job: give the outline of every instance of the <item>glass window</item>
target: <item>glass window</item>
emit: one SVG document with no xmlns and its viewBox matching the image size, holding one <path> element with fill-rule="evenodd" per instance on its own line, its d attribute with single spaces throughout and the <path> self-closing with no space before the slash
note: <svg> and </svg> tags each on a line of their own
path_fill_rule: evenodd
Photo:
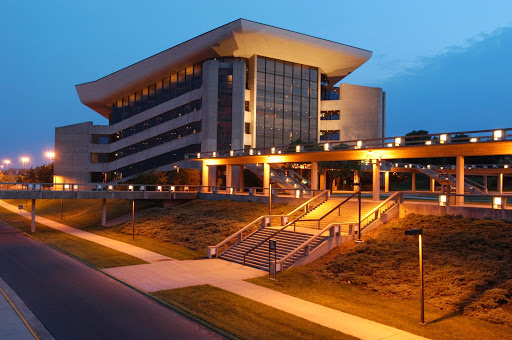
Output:
<svg viewBox="0 0 512 340">
<path fill-rule="evenodd" d="M 308 80 L 310 79 L 309 68 L 308 66 L 303 65 L 302 68 L 302 79 L 304 80 Z"/>
<path fill-rule="evenodd" d="M 275 72 L 275 60 L 267 58 L 266 61 L 266 73 L 269 74 L 274 74 Z"/>
<path fill-rule="evenodd" d="M 266 62 L 264 57 L 258 57 L 257 62 L 257 71 L 260 72 L 265 72 L 265 62 Z"/>
</svg>

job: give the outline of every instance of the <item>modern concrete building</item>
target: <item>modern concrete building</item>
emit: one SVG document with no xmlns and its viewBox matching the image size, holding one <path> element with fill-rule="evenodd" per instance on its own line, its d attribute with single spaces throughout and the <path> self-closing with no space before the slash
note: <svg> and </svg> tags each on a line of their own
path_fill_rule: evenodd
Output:
<svg viewBox="0 0 512 340">
<path fill-rule="evenodd" d="M 370 59 L 372 52 L 334 42 L 242 19 L 234 21 L 97 80 L 75 86 L 81 102 L 109 120 L 109 125 L 94 125 L 90 122 L 56 128 L 55 141 L 55 181 L 77 183 L 111 181 L 129 177 L 141 172 L 154 169 L 169 171 L 176 165 L 187 166 L 184 155 L 198 152 L 236 150 L 252 148 L 286 147 L 291 143 L 317 143 L 326 140 L 335 141 L 384 137 L 385 95 L 381 89 L 344 84 L 333 86 Z"/>
</svg>

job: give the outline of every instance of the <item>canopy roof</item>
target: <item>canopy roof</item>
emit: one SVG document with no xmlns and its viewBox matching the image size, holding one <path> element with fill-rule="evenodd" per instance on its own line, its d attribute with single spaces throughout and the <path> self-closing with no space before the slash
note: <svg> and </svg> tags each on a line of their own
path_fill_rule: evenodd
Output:
<svg viewBox="0 0 512 340">
<path fill-rule="evenodd" d="M 112 103 L 193 64 L 207 59 L 223 57 L 241 57 L 248 58 L 257 55 L 318 67 L 322 73 L 326 74 L 332 84 L 337 82 L 371 58 L 372 52 L 342 44 L 243 19 L 238 19 L 143 60 L 97 80 L 75 86 L 82 103 L 107 118 L 111 111 Z"/>
</svg>

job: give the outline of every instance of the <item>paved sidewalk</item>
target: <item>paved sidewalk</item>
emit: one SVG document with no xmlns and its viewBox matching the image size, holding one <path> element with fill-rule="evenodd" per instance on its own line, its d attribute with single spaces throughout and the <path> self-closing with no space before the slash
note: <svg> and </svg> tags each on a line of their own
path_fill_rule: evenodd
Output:
<svg viewBox="0 0 512 340">
<path fill-rule="evenodd" d="M 132 245 L 105 237 L 92 233 L 71 227 L 36 215 L 36 222 L 46 226 L 75 236 L 113 249 L 141 259 L 147 262 L 169 261 L 174 260 L 169 257 Z M 7 203 L 0 199 L 0 206 L 12 212 L 19 214 L 19 211 L 16 206 Z M 31 220 L 31 213 L 22 209 L 22 216 Z M 37 212 L 37 204 L 36 206 L 36 214 Z"/>
<path fill-rule="evenodd" d="M 151 263 L 145 264 L 104 269 L 108 273 L 143 290 L 150 292 L 197 285 L 209 284 L 311 321 L 316 323 L 362 339 L 374 340 L 381 339 L 401 340 L 406 339 L 425 339 L 413 334 L 333 309 L 287 295 L 273 290 L 243 281 L 248 278 L 263 276 L 268 272 L 218 259 L 213 259 L 178 261 L 140 248 L 91 233 L 83 231 L 37 216 L 35 221 L 47 226 L 103 245 L 145 260 Z M 0 200 L 0 205 L 18 214 L 17 208 Z M 30 212 L 22 212 L 22 217 L 31 218 Z"/>
<path fill-rule="evenodd" d="M 34 339 L 34 338 L 26 326 L 23 322 L 20 317 L 12 307 L 0 291 L 0 339 L 28 339 Z"/>
</svg>

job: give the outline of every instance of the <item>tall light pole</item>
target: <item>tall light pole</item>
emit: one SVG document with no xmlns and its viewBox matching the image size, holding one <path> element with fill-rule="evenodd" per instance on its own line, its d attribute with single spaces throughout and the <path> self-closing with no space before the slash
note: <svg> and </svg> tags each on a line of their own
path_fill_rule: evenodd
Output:
<svg viewBox="0 0 512 340">
<path fill-rule="evenodd" d="M 23 184 L 23 177 L 26 173 L 26 164 L 31 160 L 27 157 L 25 156 L 21 158 L 22 163 L 23 165 L 23 169 L 22 182 Z"/>
<path fill-rule="evenodd" d="M 422 325 L 426 325 L 424 317 L 424 282 L 423 267 L 422 244 L 422 229 L 410 229 L 412 230 L 407 230 L 405 231 L 405 235 L 419 236 L 419 257 L 420 275 L 420 279 L 421 283 L 420 288 L 420 324 Z"/>
<path fill-rule="evenodd" d="M 49 159 L 49 163 L 51 166 L 51 163 L 55 156 L 55 153 L 51 151 L 49 151 L 45 153 L 45 156 Z"/>
</svg>

